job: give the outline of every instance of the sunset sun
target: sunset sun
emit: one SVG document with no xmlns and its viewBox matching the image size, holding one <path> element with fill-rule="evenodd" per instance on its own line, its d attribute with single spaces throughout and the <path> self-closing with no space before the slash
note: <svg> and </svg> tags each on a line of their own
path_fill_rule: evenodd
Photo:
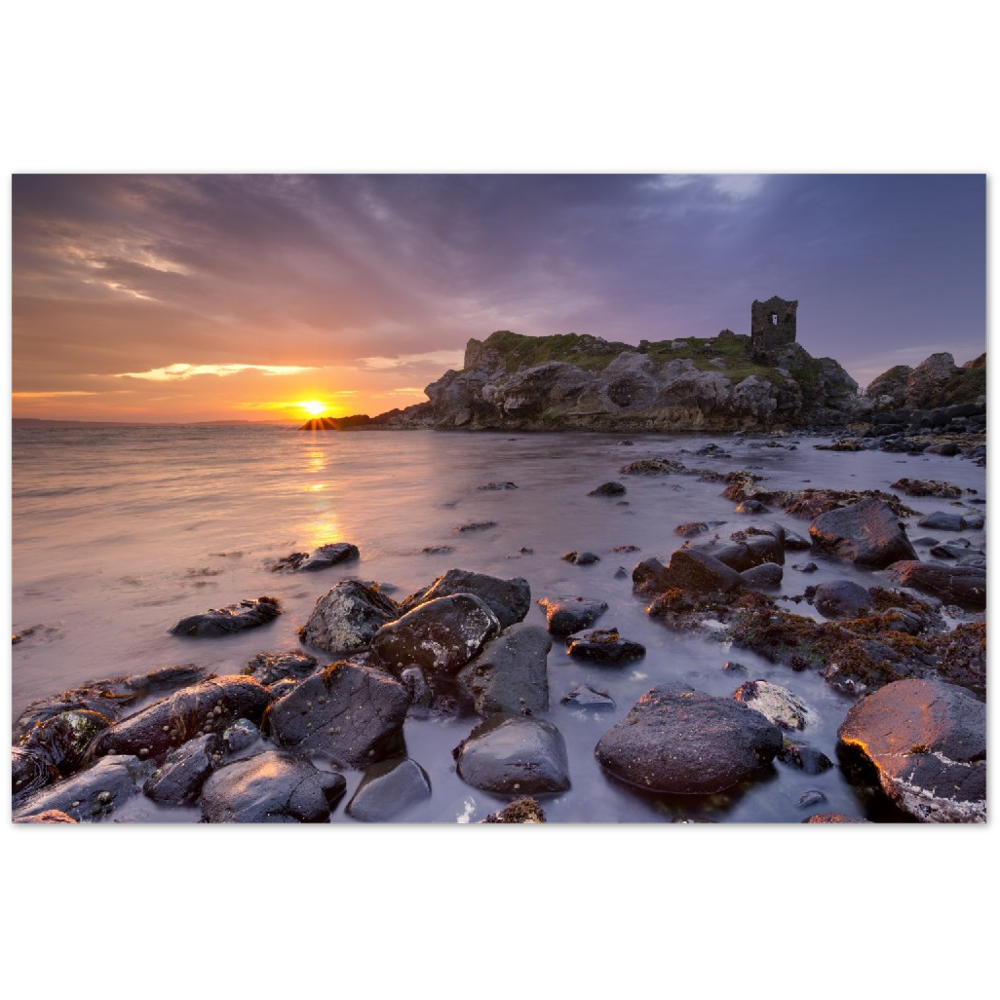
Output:
<svg viewBox="0 0 1000 1000">
<path fill-rule="evenodd" d="M 298 403 L 298 407 L 313 417 L 319 417 L 326 412 L 328 408 L 326 404 L 316 400 L 311 400 Z"/>
</svg>

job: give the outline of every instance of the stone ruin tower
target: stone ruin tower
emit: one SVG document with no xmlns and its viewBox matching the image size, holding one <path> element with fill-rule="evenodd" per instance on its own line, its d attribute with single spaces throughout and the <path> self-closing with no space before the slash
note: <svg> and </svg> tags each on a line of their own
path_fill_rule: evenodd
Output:
<svg viewBox="0 0 1000 1000">
<path fill-rule="evenodd" d="M 775 351 L 796 342 L 796 314 L 798 301 L 787 301 L 774 296 L 763 302 L 754 300 L 751 307 L 751 325 L 752 355 L 765 361 L 772 356 Z"/>
</svg>

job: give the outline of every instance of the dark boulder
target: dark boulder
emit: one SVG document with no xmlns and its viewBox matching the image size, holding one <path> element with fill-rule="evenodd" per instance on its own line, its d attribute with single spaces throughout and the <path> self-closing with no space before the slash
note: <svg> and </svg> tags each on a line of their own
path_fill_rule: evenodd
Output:
<svg viewBox="0 0 1000 1000">
<path fill-rule="evenodd" d="M 219 769 L 207 780 L 202 791 L 201 804 L 203 820 L 210 823 L 263 823 L 286 822 L 320 823 L 325 821 L 346 790 L 346 781 L 342 774 L 319 770 L 306 760 L 286 751 L 269 750 L 258 755 L 235 762 Z"/>
<path fill-rule="evenodd" d="M 901 559 L 914 559 L 916 555 L 898 519 L 889 506 L 880 500 L 872 498 L 821 514 L 811 525 L 809 531 L 817 547 L 843 559 L 874 568 L 884 568 Z"/>
<path fill-rule="evenodd" d="M 818 565 L 813 561 L 809 561 L 804 563 L 793 564 L 792 569 L 804 573 L 810 573 L 818 571 Z"/>
<path fill-rule="evenodd" d="M 399 754 L 402 746 L 402 728 L 409 703 L 406 687 L 387 673 L 345 662 L 339 662 L 303 681 L 291 692 L 273 704 L 265 721 L 277 743 L 306 754 L 315 752 L 328 757 L 338 766 L 356 768 Z"/>
<path fill-rule="evenodd" d="M 43 787 L 58 779 L 59 775 L 57 770 L 41 752 L 13 746 L 11 752 L 12 774 L 12 803 L 14 808 L 26 798 Z"/>
<path fill-rule="evenodd" d="M 541 598 L 536 602 L 545 609 L 548 632 L 557 636 L 564 636 L 588 628 L 608 609 L 608 604 L 604 601 L 575 596 Z"/>
<path fill-rule="evenodd" d="M 823 583 L 816 587 L 813 599 L 813 606 L 827 619 L 843 618 L 853 619 L 859 617 L 863 609 L 872 609 L 873 603 L 869 590 L 850 580 L 840 579 Z"/>
<path fill-rule="evenodd" d="M 523 623 L 513 624 L 497 637 L 488 642 L 481 652 L 460 671 L 457 680 L 471 692 L 477 714 L 486 717 L 500 713 L 520 713 L 529 714 L 547 711 L 549 704 L 547 669 L 547 655 L 552 645 L 551 637 L 542 627 Z"/>
<path fill-rule="evenodd" d="M 683 537 L 690 537 L 705 533 L 710 530 L 708 524 L 704 522 L 685 522 L 674 529 L 675 533 Z"/>
<path fill-rule="evenodd" d="M 893 483 L 890 488 L 912 496 L 933 496 L 941 498 L 954 499 L 959 498 L 962 494 L 961 488 L 955 485 L 941 481 L 912 479 L 904 477 Z"/>
<path fill-rule="evenodd" d="M 906 679 L 886 685 L 854 705 L 837 731 L 840 741 L 858 750 L 875 766 L 882 789 L 902 810 L 925 822 L 986 822 L 986 705 L 963 688 L 935 680 Z"/>
<path fill-rule="evenodd" d="M 97 762 L 94 766 L 25 799 L 14 812 L 14 819 L 38 814 L 57 809 L 77 821 L 98 821 L 108 818 L 118 808 L 130 799 L 141 793 L 143 785 L 155 767 L 151 761 L 141 761 L 133 755 L 112 755 Z"/>
<path fill-rule="evenodd" d="M 280 602 L 276 598 L 262 597 L 252 600 L 245 600 L 221 609 L 211 609 L 206 613 L 196 615 L 183 619 L 169 630 L 170 634 L 181 636 L 216 637 L 261 626 L 268 623 L 281 614 Z"/>
<path fill-rule="evenodd" d="M 600 497 L 625 495 L 627 491 L 624 485 L 615 481 L 609 481 L 601 485 L 588 493 L 588 496 L 596 496 Z"/>
<path fill-rule="evenodd" d="M 112 724 L 104 714 L 88 710 L 71 710 L 53 716 L 37 724 L 21 741 L 21 747 L 39 752 L 64 776 L 76 770 L 82 763 L 88 746 L 97 736 Z"/>
<path fill-rule="evenodd" d="M 242 671 L 264 686 L 270 686 L 286 679 L 298 680 L 312 673 L 316 669 L 317 661 L 315 657 L 297 650 L 280 653 L 258 653 Z"/>
<path fill-rule="evenodd" d="M 814 775 L 822 773 L 834 767 L 833 763 L 827 755 L 811 747 L 802 744 L 792 743 L 786 743 L 775 757 L 783 763 L 796 768 L 807 774 Z"/>
<path fill-rule="evenodd" d="M 358 787 L 344 810 L 355 819 L 365 822 L 386 822 L 408 808 L 428 799 L 431 795 L 431 785 L 429 777 L 422 767 L 414 761 L 403 756 L 370 765 L 366 770 Z"/>
<path fill-rule="evenodd" d="M 633 572 L 633 585 L 635 590 L 645 593 L 660 592 L 675 588 L 690 594 L 698 594 L 720 592 L 725 593 L 741 587 L 743 582 L 738 572 L 707 553 L 693 549 L 679 549 L 672 554 L 669 565 L 665 568 L 655 559 L 646 560 L 636 566 Z"/>
<path fill-rule="evenodd" d="M 961 515 L 942 511 L 935 511 L 918 520 L 918 526 L 932 530 L 959 531 L 966 530 L 969 526 Z"/>
<path fill-rule="evenodd" d="M 178 748 L 167 753 L 164 764 L 151 775 L 144 788 L 146 796 L 160 804 L 178 806 L 193 804 L 197 799 L 203 784 L 222 756 L 222 742 L 217 734 L 209 733 L 188 742 Z"/>
<path fill-rule="evenodd" d="M 642 697 L 624 718 L 601 737 L 594 752 L 602 766 L 618 779 L 647 791 L 680 794 L 713 794 L 752 776 L 759 767 L 769 764 L 782 746 L 781 730 L 756 711 L 732 699 L 716 698 L 675 683 L 653 688 Z"/>
<path fill-rule="evenodd" d="M 588 684 L 583 684 L 576 687 L 560 700 L 562 704 L 577 708 L 611 710 L 615 708 L 616 704 L 609 692 L 594 687 Z"/>
<path fill-rule="evenodd" d="M 342 563 L 359 559 L 360 555 L 358 547 L 350 543 L 340 542 L 321 546 L 312 552 L 309 557 L 297 567 L 299 571 L 304 572 L 323 570 Z"/>
<path fill-rule="evenodd" d="M 502 491 L 518 489 L 517 485 L 510 481 L 490 481 L 476 488 L 478 491 Z"/>
<path fill-rule="evenodd" d="M 376 587 L 349 580 L 340 582 L 317 602 L 306 624 L 299 632 L 301 642 L 336 655 L 346 655 L 367 649 L 379 629 L 398 618 L 402 612 L 400 606 Z"/>
<path fill-rule="evenodd" d="M 486 604 L 497 618 L 502 629 L 523 620 L 530 608 L 531 600 L 530 587 L 524 578 L 504 579 L 460 569 L 452 569 L 433 581 L 429 586 L 405 599 L 401 604 L 402 610 L 407 613 L 422 604 L 437 598 L 462 594 L 473 594 Z"/>
<path fill-rule="evenodd" d="M 516 715 L 498 715 L 479 725 L 455 751 L 458 774 L 467 783 L 481 790 L 502 793 L 540 794 L 566 791 L 570 786 L 567 752 L 564 739 L 555 726 L 543 720 Z"/>
<path fill-rule="evenodd" d="M 417 665 L 428 675 L 453 676 L 481 650 L 486 642 L 500 632 L 500 624 L 489 606 L 478 597 L 469 593 L 459 593 L 454 595 L 438 597 L 421 604 L 396 621 L 383 626 L 375 635 L 371 644 L 371 650 L 376 662 L 395 674 L 412 665 Z"/>
<path fill-rule="evenodd" d="M 638 642 L 621 637 L 616 628 L 610 628 L 579 632 L 571 635 L 567 638 L 568 646 L 566 653 L 575 658 L 604 665 L 621 665 L 643 658 L 646 653 L 646 648 Z"/>
<path fill-rule="evenodd" d="M 577 565 L 590 565 L 600 561 L 600 557 L 596 554 L 589 551 L 579 552 L 573 551 L 563 555 L 562 559 Z"/>
<path fill-rule="evenodd" d="M 259 739 L 261 735 L 259 727 L 247 719 L 238 719 L 225 729 L 222 735 L 222 741 L 227 751 L 232 754 L 246 749 Z"/>
<path fill-rule="evenodd" d="M 947 565 L 921 562 L 916 560 L 903 560 L 890 567 L 890 573 L 902 586 L 911 587 L 939 598 L 946 604 L 953 604 L 971 610 L 984 610 L 986 606 L 986 593 L 987 575 L 985 566 L 965 565 Z"/>
<path fill-rule="evenodd" d="M 747 569 L 740 574 L 744 587 L 748 589 L 764 589 L 780 587 L 783 579 L 783 567 L 777 563 L 767 562 Z"/>
<path fill-rule="evenodd" d="M 142 758 L 157 757 L 169 749 L 178 747 L 204 733 L 220 733 L 237 719 L 246 717 L 258 723 L 272 699 L 271 693 L 259 683 L 244 675 L 226 675 L 183 689 L 104 730 L 91 744 L 87 756 L 93 759 L 109 753 L 136 754 Z"/>
</svg>

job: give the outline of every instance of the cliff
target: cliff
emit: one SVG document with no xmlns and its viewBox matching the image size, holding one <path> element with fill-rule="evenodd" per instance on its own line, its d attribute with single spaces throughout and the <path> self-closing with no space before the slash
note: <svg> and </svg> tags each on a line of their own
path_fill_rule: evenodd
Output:
<svg viewBox="0 0 1000 1000">
<path fill-rule="evenodd" d="M 499 330 L 484 341 L 468 341 L 462 371 L 449 371 L 425 389 L 429 401 L 365 421 L 351 417 L 354 426 L 394 428 L 651 431 L 770 429 L 808 425 L 841 426 L 853 411 L 858 386 L 833 358 L 814 359 L 796 342 L 772 351 L 764 365 L 752 351 L 751 337 L 724 331 L 714 338 L 683 338 L 633 346 L 577 333 L 535 338 Z M 303 428 L 322 429 L 320 421 L 311 421 Z"/>
</svg>

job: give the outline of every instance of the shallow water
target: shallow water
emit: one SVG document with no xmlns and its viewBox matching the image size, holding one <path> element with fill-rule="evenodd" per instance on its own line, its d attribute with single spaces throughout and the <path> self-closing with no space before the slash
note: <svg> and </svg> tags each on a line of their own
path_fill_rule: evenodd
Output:
<svg viewBox="0 0 1000 1000">
<path fill-rule="evenodd" d="M 41 626 L 12 649 L 12 718 L 31 701 L 95 678 L 142 672 L 175 663 L 195 662 L 218 673 L 239 672 L 256 652 L 301 649 L 296 633 L 320 596 L 346 576 L 394 585 L 399 599 L 453 567 L 529 581 L 533 598 L 572 593 L 604 599 L 611 607 L 598 622 L 646 645 L 646 658 L 620 669 L 571 661 L 558 641 L 549 656 L 550 719 L 563 733 L 570 753 L 571 791 L 543 799 L 549 821 L 625 822 L 701 819 L 729 822 L 796 822 L 819 810 L 862 815 L 863 805 L 838 768 L 814 777 L 778 763 L 745 787 L 714 797 L 648 796 L 618 784 L 604 774 L 592 754 L 598 738 L 654 684 L 677 678 L 711 694 L 727 696 L 743 681 L 720 669 L 731 658 L 748 666 L 749 676 L 787 685 L 811 708 L 803 739 L 835 760 L 836 730 L 851 703 L 812 673 L 797 673 L 699 635 L 678 636 L 648 618 L 631 590 L 630 568 L 642 557 L 668 557 L 682 542 L 673 529 L 688 520 L 718 520 L 721 538 L 752 523 L 776 521 L 804 535 L 809 523 L 780 513 L 755 518 L 735 514 L 719 483 L 699 483 L 695 476 L 623 477 L 618 469 L 635 458 L 668 456 L 700 470 L 752 469 L 777 487 L 885 488 L 902 476 L 941 479 L 985 493 L 985 469 L 952 457 L 816 451 L 823 439 L 787 438 L 797 449 L 761 447 L 765 440 L 726 436 L 631 436 L 632 446 L 609 434 L 479 434 L 420 432 L 310 433 L 275 427 L 134 427 L 103 429 L 15 429 L 13 437 L 13 631 Z M 508 799 L 471 788 L 457 777 L 451 752 L 478 720 L 406 721 L 407 752 L 430 774 L 434 795 L 400 820 L 476 822 Z M 214 640 L 170 636 L 167 630 L 187 615 L 265 594 L 280 597 L 286 612 L 269 626 Z M 793 595 L 828 578 L 853 577 L 868 586 L 885 582 L 883 575 L 797 551 L 787 558 L 782 594 Z M 359 545 L 361 562 L 301 576 L 271 573 L 266 564 L 290 553 L 341 540 Z M 609 690 L 618 705 L 613 712 L 567 708 L 558 700 L 581 681 Z M 196 810 L 161 810 L 142 798 L 120 811 L 119 819 L 195 820 Z M 626 483 L 625 498 L 591 498 L 587 491 L 612 478 Z M 602 561 L 582 568 L 560 559 L 568 550 L 594 550 Z M 934 498 L 903 498 L 921 512 L 953 508 Z M 347 772 L 348 793 L 331 818 L 340 822 L 361 772 Z M 802 809 L 797 800 L 810 788 L 824 792 L 826 803 Z M 731 457 L 695 456 L 692 452 L 714 441 Z M 460 534 L 458 525 L 496 520 L 496 528 Z M 514 481 L 517 490 L 481 491 L 489 481 Z M 790 567 L 812 558 L 820 571 L 806 576 Z M 526 620 L 544 625 L 543 611 L 534 605 Z M 613 547 L 638 545 L 640 553 L 615 554 Z M 425 554 L 433 546 L 453 546 L 452 554 Z M 911 519 L 910 538 L 929 534 Z M 630 571 L 626 579 L 614 579 L 619 565 Z M 977 546 L 983 534 L 964 533 Z"/>
</svg>

